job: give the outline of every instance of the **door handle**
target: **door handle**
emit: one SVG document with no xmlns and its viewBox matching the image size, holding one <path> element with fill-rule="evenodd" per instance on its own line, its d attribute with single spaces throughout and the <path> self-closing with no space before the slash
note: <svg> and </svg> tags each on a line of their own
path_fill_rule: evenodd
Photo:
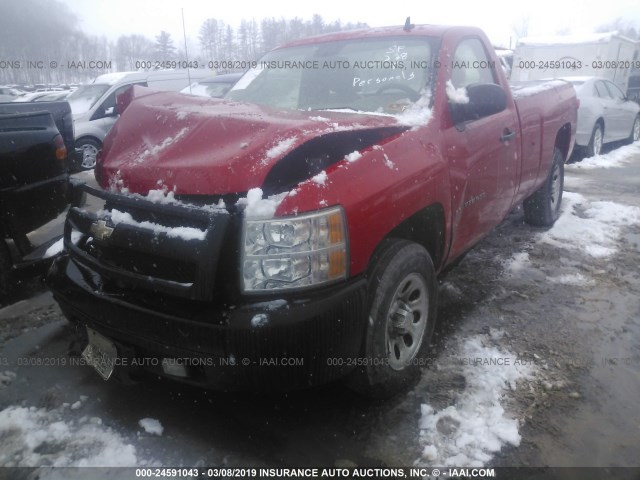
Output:
<svg viewBox="0 0 640 480">
<path fill-rule="evenodd" d="M 514 131 L 510 131 L 509 129 L 505 129 L 500 139 L 501 142 L 505 143 L 511 140 L 516 137 L 516 132 Z"/>
</svg>

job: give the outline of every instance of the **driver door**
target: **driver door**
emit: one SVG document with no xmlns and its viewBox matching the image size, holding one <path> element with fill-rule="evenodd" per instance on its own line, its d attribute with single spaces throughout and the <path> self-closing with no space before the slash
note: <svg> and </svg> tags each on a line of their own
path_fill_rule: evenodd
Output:
<svg viewBox="0 0 640 480">
<path fill-rule="evenodd" d="M 508 99 L 506 108 L 501 111 L 451 126 L 446 131 L 446 154 L 450 169 L 452 194 L 453 223 L 451 257 L 455 257 L 467 250 L 504 219 L 511 209 L 520 172 L 519 145 L 519 123 L 514 103 Z M 461 40 L 456 48 L 450 81 L 455 89 L 463 89 L 472 84 L 498 84 L 494 68 L 500 68 L 500 64 L 492 65 L 480 39 L 471 37 Z M 448 95 L 450 112 L 456 107 L 453 103 L 460 102 L 460 98 L 453 94 Z"/>
</svg>

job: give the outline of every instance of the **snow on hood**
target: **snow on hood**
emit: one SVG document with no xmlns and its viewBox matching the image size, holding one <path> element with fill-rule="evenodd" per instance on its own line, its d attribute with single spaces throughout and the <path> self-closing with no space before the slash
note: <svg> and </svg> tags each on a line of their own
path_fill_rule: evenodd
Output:
<svg viewBox="0 0 640 480">
<path fill-rule="evenodd" d="M 346 131 L 369 131 L 386 127 L 406 128 L 402 120 L 389 115 L 368 115 L 350 112 L 311 112 L 278 110 L 265 106 L 181 95 L 173 92 L 145 93 L 129 105 L 105 140 L 101 157 L 96 168 L 96 176 L 104 189 L 114 185 L 114 179 L 130 192 L 145 194 L 160 182 L 174 189 L 176 195 L 185 194 L 211 195 L 244 192 L 261 186 L 273 166 L 293 151 L 310 140 Z"/>
</svg>

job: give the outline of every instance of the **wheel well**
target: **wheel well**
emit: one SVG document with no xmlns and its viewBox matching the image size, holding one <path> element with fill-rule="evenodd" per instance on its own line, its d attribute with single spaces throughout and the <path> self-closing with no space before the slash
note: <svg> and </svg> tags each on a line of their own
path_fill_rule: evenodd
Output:
<svg viewBox="0 0 640 480">
<path fill-rule="evenodd" d="M 384 244 L 387 239 L 393 238 L 409 240 L 422 246 L 427 250 L 437 271 L 443 259 L 445 240 L 445 219 L 443 207 L 439 204 L 434 204 L 417 212 L 405 220 L 389 232 L 378 248 Z"/>
<path fill-rule="evenodd" d="M 604 135 L 605 126 L 604 119 L 601 117 L 597 119 L 594 125 L 594 126 L 600 124 L 602 128 Z"/>
<path fill-rule="evenodd" d="M 101 146 L 102 144 L 102 142 L 98 139 L 97 138 L 90 135 L 85 135 L 75 140 L 76 147 L 82 140 L 84 140 L 88 139 L 95 142 L 99 145 Z"/>
<path fill-rule="evenodd" d="M 557 134 L 555 142 L 555 146 L 561 151 L 564 159 L 567 160 L 569 152 L 571 136 L 571 125 L 567 123 L 561 127 Z"/>
</svg>

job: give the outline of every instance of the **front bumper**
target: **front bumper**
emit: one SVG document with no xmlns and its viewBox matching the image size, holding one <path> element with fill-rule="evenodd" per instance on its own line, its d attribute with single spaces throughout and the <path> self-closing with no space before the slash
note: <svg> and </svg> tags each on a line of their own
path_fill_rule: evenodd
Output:
<svg viewBox="0 0 640 480">
<path fill-rule="evenodd" d="M 366 280 L 362 278 L 304 295 L 274 297 L 271 301 L 248 300 L 231 305 L 218 301 L 202 302 L 133 291 L 116 294 L 101 291 L 101 276 L 65 254 L 55 260 L 49 273 L 48 282 L 63 312 L 76 327 L 79 335 L 84 336 L 88 326 L 110 339 L 117 345 L 119 358 L 127 359 L 115 368 L 128 372 L 139 370 L 170 376 L 162 368 L 163 358 L 186 365 L 187 376 L 171 378 L 195 384 L 227 390 L 284 390 L 309 387 L 330 382 L 348 373 L 360 351 L 366 324 Z"/>
</svg>

